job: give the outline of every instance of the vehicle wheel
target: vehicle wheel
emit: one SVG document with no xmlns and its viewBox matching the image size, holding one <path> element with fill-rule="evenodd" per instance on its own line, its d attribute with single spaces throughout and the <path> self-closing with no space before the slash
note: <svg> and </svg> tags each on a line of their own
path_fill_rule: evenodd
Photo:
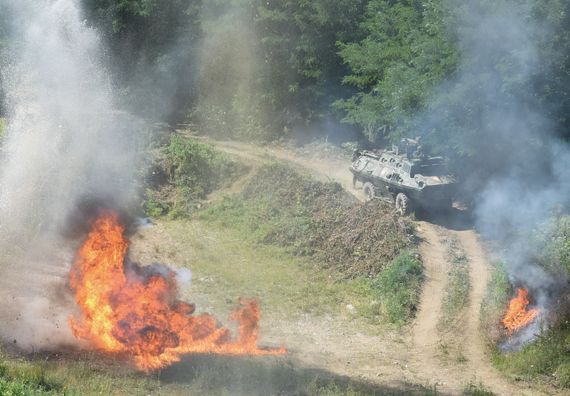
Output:
<svg viewBox="0 0 570 396">
<path fill-rule="evenodd" d="M 395 206 L 396 210 L 400 215 L 404 216 L 409 214 L 411 209 L 411 205 L 408 197 L 403 193 L 398 193 L 395 200 Z"/>
<path fill-rule="evenodd" d="M 367 200 L 369 201 L 375 198 L 375 188 L 373 184 L 369 182 L 366 182 L 363 187 L 363 191 L 365 195 Z"/>
</svg>

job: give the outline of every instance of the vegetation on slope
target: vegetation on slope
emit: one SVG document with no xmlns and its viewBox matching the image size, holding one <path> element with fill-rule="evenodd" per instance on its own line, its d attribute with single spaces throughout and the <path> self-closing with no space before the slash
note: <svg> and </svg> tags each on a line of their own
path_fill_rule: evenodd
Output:
<svg viewBox="0 0 570 396">
<path fill-rule="evenodd" d="M 404 324 L 413 316 L 418 303 L 422 280 L 421 264 L 413 253 L 413 235 L 411 223 L 407 220 L 397 217 L 390 208 L 378 201 L 359 203 L 336 183 L 325 183 L 319 182 L 284 165 L 274 164 L 262 167 L 240 195 L 225 198 L 199 215 L 202 220 L 241 230 L 250 240 L 259 243 L 283 246 L 294 255 L 306 256 L 321 269 L 325 270 L 340 281 L 348 278 L 361 280 L 362 291 L 369 297 L 369 304 L 362 308 L 362 314 L 376 321 L 383 320 L 400 325 Z"/>
<path fill-rule="evenodd" d="M 232 160 L 224 154 L 216 150 L 210 145 L 198 142 L 192 139 L 173 134 L 165 147 L 160 148 L 155 152 L 154 161 L 147 184 L 145 210 L 148 215 L 156 217 L 166 215 L 172 217 L 189 216 L 211 192 L 228 184 L 245 171 L 245 166 Z"/>
<path fill-rule="evenodd" d="M 312 256 L 322 267 L 330 269 L 349 277 L 362 275 L 375 276 L 405 249 L 410 247 L 413 234 L 411 222 L 396 216 L 389 207 L 378 201 L 360 204 L 337 183 L 324 183 L 316 181 L 309 176 L 300 174 L 286 165 L 273 164 L 261 168 L 239 196 L 229 197 L 209 208 L 201 217 L 248 230 L 255 239 L 264 243 L 272 243 L 289 247 L 292 254 Z"/>
<path fill-rule="evenodd" d="M 539 380 L 566 388 L 570 388 L 570 327 L 568 307 L 569 293 L 563 290 L 558 301 L 551 306 L 553 312 L 548 318 L 551 327 L 538 336 L 534 342 L 525 346 L 521 350 L 505 353 L 496 349 L 493 360 L 497 367 L 514 378 L 522 378 L 528 380 Z M 537 251 L 541 252 L 535 260 L 549 273 L 554 274 L 561 279 L 567 279 L 570 274 L 570 216 L 561 216 L 553 219 L 539 230 L 536 230 L 532 243 L 537 245 Z M 482 322 L 483 328 L 493 347 L 504 337 L 504 333 L 499 326 L 500 320 L 505 311 L 507 305 L 514 292 L 503 265 L 499 263 L 495 267 L 482 311 Z"/>
</svg>

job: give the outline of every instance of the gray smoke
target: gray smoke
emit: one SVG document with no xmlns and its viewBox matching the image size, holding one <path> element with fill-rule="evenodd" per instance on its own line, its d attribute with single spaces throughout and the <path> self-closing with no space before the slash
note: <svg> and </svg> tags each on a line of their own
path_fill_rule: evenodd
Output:
<svg viewBox="0 0 570 396">
<path fill-rule="evenodd" d="M 0 11 L 11 15 L 14 42 L 13 57 L 1 70 L 7 93 L 8 117 L 7 138 L 4 144 L 0 172 L 0 261 L 2 271 L 0 310 L 2 317 L 1 336 L 15 341 L 20 347 L 41 348 L 73 342 L 67 324 L 67 317 L 73 304 L 65 290 L 68 271 L 76 246 L 64 238 L 64 232 L 74 214 L 88 200 L 111 204 L 116 209 L 128 208 L 134 196 L 138 161 L 137 125 L 130 117 L 115 110 L 113 88 L 105 71 L 99 37 L 96 31 L 87 27 L 76 0 L 0 0 Z"/>
<path fill-rule="evenodd" d="M 554 137 L 551 124 L 542 105 L 529 89 L 519 90 L 515 87 L 532 87 L 533 78 L 549 68 L 549 60 L 542 57 L 535 43 L 551 34 L 548 26 L 535 23 L 531 17 L 531 2 L 495 1 L 454 2 L 450 0 L 449 5 L 461 14 L 455 28 L 462 59 L 457 76 L 442 86 L 433 100 L 441 111 L 427 116 L 424 122 L 435 130 L 447 128 L 449 138 L 454 139 L 453 128 L 457 127 L 457 135 L 462 136 L 464 146 L 474 148 L 477 156 L 474 160 L 484 172 L 473 172 L 472 177 L 491 174 L 491 178 L 475 181 L 479 187 L 474 193 L 476 226 L 484 236 L 498 242 L 513 285 L 528 287 L 537 305 L 547 312 L 553 299 L 568 282 L 563 270 L 547 272 L 536 263 L 537 252 L 531 241 L 531 234 L 547 221 L 554 209 L 567 207 L 570 195 L 570 179 L 567 172 L 570 167 L 570 150 L 567 144 Z M 453 120 L 469 119 L 470 126 L 463 129 Z M 524 336 L 528 339 L 534 334 L 528 331 Z"/>
</svg>

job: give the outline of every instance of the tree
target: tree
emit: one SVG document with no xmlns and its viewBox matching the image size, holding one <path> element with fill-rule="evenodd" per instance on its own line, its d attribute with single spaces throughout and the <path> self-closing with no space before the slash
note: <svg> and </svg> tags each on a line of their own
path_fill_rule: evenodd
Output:
<svg viewBox="0 0 570 396">
<path fill-rule="evenodd" d="M 261 75 L 262 97 L 266 107 L 265 111 L 273 114 L 273 129 L 277 130 L 310 124 L 330 115 L 332 102 L 339 97 L 344 97 L 349 90 L 341 85 L 341 81 L 347 70 L 339 58 L 336 45 L 337 41 L 350 41 L 360 38 L 359 22 L 362 18 L 366 1 L 362 0 L 268 0 L 255 0 L 256 28 L 260 43 L 263 60 Z"/>
<path fill-rule="evenodd" d="M 335 105 L 346 112 L 345 122 L 359 125 L 371 141 L 377 141 L 385 138 L 393 140 L 408 133 L 414 126 L 413 118 L 427 108 L 432 90 L 453 73 L 457 66 L 457 55 L 453 40 L 446 29 L 446 24 L 449 14 L 442 1 L 434 0 L 429 1 L 411 0 L 402 1 L 390 0 L 373 0 L 368 3 L 362 28 L 367 34 L 363 40 L 353 43 L 345 41 L 340 45 L 340 55 L 351 71 L 344 79 L 344 83 L 355 87 L 360 91 L 347 100 L 340 100 Z"/>
</svg>

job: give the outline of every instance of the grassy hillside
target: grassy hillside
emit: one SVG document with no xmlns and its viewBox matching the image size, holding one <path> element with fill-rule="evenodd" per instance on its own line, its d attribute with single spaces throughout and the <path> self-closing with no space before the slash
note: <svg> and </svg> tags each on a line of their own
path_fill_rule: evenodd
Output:
<svg viewBox="0 0 570 396">
<path fill-rule="evenodd" d="M 206 210 L 200 217 L 205 220 L 216 221 L 224 225 L 245 230 L 249 236 L 259 242 L 287 246 L 292 254 L 313 257 L 320 266 L 334 271 L 346 277 L 363 276 L 376 276 L 405 249 L 412 247 L 413 231 L 411 222 L 393 215 L 392 210 L 379 201 L 360 203 L 337 183 L 321 183 L 282 164 L 272 164 L 261 168 L 241 194 L 227 198 Z"/>
<path fill-rule="evenodd" d="M 360 312 L 376 321 L 388 322 L 401 325 L 413 317 L 419 298 L 422 280 L 422 267 L 414 251 L 412 225 L 409 221 L 395 216 L 390 208 L 377 201 L 365 203 L 358 202 L 337 184 L 319 182 L 284 165 L 274 164 L 262 167 L 241 193 L 214 204 L 198 216 L 202 221 L 214 223 L 241 231 L 244 238 L 255 243 L 283 246 L 293 255 L 308 257 L 315 267 L 341 283 L 349 279 L 358 280 L 369 301 L 366 307 L 361 307 Z"/>
</svg>

